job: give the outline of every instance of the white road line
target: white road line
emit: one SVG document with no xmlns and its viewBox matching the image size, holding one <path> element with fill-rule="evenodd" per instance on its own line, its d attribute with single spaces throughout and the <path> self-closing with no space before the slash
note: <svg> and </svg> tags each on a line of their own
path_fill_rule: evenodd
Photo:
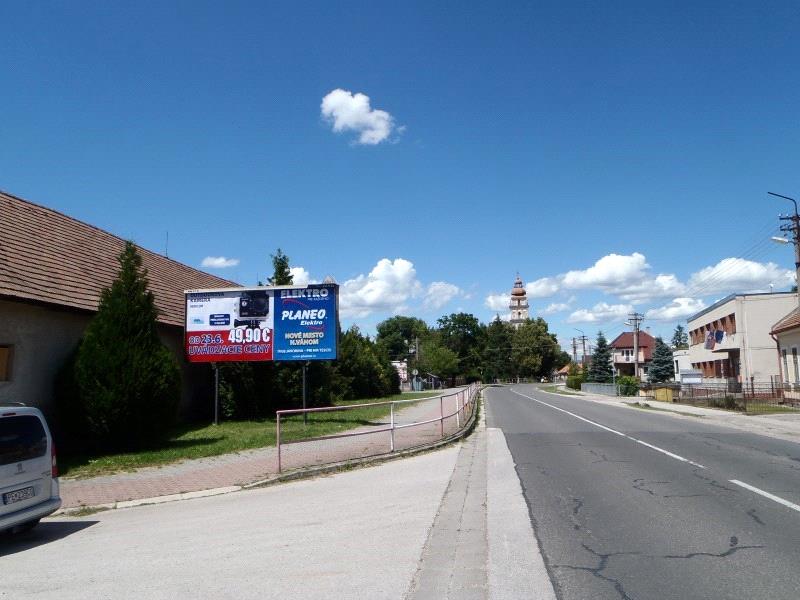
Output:
<svg viewBox="0 0 800 600">
<path fill-rule="evenodd" d="M 762 496 L 772 500 L 787 507 L 796 511 L 800 512 L 800 505 L 795 504 L 782 498 L 760 489 L 738 480 L 732 480 L 730 482 Z"/>
<path fill-rule="evenodd" d="M 561 408 L 548 403 L 526 395 L 511 389 L 512 392 L 516 394 L 534 401 L 569 415 L 575 418 L 593 425 L 602 429 L 633 441 L 644 446 L 668 456 L 679 461 L 687 463 L 698 468 L 705 469 L 706 467 L 700 464 L 658 447 L 626 434 L 603 425 Z"/>
</svg>

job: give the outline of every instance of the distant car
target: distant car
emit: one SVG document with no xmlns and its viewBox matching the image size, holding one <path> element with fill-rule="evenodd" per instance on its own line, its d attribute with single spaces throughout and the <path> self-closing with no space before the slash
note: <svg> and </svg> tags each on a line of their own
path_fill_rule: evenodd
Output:
<svg viewBox="0 0 800 600">
<path fill-rule="evenodd" d="M 0 403 L 0 532 L 21 532 L 32 528 L 44 517 L 56 511 L 61 505 L 55 447 L 44 416 L 38 409 L 20 404 Z"/>
</svg>

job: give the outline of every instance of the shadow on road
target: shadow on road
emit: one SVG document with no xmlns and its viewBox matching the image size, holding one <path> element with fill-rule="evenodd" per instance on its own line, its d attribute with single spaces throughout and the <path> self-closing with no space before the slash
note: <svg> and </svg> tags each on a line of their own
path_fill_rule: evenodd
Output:
<svg viewBox="0 0 800 600">
<path fill-rule="evenodd" d="M 37 547 L 41 545 L 59 540 L 85 529 L 99 522 L 100 521 L 44 521 L 29 531 L 16 534 L 6 533 L 0 534 L 0 557 L 10 555 Z"/>
</svg>

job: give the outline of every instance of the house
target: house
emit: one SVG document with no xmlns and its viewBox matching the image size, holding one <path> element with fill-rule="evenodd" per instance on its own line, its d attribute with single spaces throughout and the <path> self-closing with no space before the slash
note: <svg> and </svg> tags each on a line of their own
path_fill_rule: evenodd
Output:
<svg viewBox="0 0 800 600">
<path fill-rule="evenodd" d="M 789 292 L 777 293 L 757 293 L 729 295 L 689 318 L 688 325 L 690 342 L 689 357 L 692 368 L 702 371 L 704 383 L 725 383 L 729 385 L 740 385 L 744 382 L 754 382 L 769 383 L 780 378 L 775 349 L 775 341 L 769 334 L 780 315 L 785 315 L 797 305 L 797 294 Z"/>
<path fill-rule="evenodd" d="M 796 400 L 800 399 L 800 365 L 798 361 L 798 348 L 800 348 L 800 308 L 796 307 L 772 326 L 770 333 L 777 346 L 777 361 L 785 396 Z"/>
<path fill-rule="evenodd" d="M 0 192 L 0 401 L 19 401 L 52 413 L 55 377 L 78 343 L 97 308 L 102 290 L 112 283 L 119 269 L 118 257 L 126 244 L 124 239 L 46 207 Z M 159 332 L 164 343 L 174 353 L 182 371 L 182 396 L 180 410 L 183 417 L 193 417 L 210 409 L 213 396 L 211 369 L 208 365 L 191 365 L 184 359 L 184 289 L 230 287 L 238 285 L 137 246 L 159 313 Z"/>
<path fill-rule="evenodd" d="M 636 363 L 634 351 L 634 332 L 623 332 L 609 344 L 612 350 L 612 362 L 617 376 L 634 376 L 646 381 L 655 345 L 655 340 L 647 331 L 638 331 L 638 363 L 639 369 L 638 373 L 634 373 Z"/>
</svg>

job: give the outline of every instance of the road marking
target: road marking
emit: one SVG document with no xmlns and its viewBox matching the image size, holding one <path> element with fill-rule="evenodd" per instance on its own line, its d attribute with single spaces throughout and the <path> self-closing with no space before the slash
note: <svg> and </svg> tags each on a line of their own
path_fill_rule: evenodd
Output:
<svg viewBox="0 0 800 600">
<path fill-rule="evenodd" d="M 705 469 L 706 467 L 700 464 L 680 456 L 669 451 L 653 445 L 619 431 L 608 427 L 564 409 L 521 393 L 511 388 L 512 392 L 516 394 L 559 411 L 607 431 L 630 440 L 682 462 L 689 464 L 698 468 Z"/>
<path fill-rule="evenodd" d="M 782 498 L 760 489 L 738 480 L 728 480 L 732 483 L 776 502 L 796 511 L 800 512 L 800 505 L 795 504 Z"/>
</svg>

